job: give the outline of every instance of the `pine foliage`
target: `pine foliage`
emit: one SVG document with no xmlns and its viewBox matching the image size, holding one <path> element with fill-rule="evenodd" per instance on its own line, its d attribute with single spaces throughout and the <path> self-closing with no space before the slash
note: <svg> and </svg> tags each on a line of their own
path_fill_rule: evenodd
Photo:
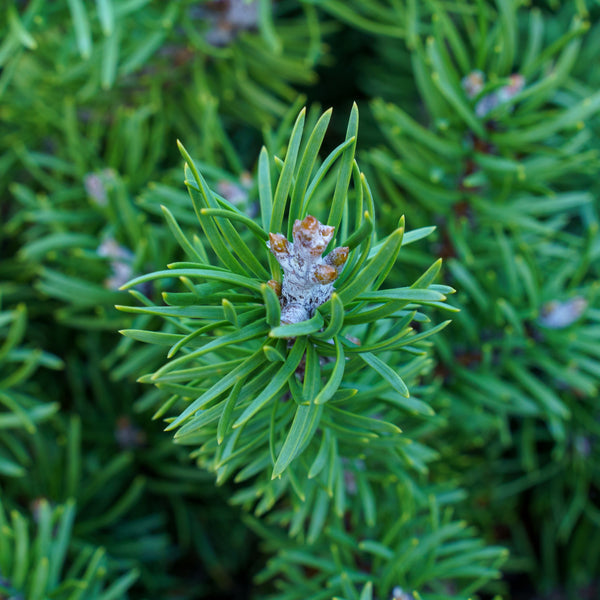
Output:
<svg viewBox="0 0 600 600">
<path fill-rule="evenodd" d="M 382 600 L 555 600 L 593 600 L 600 587 L 599 414 L 600 251 L 598 185 L 600 7 L 597 1 L 441 0 L 219 0 L 151 2 L 147 0 L 10 0 L 0 13 L 0 546 L 0 597 L 23 600 L 236 598 Z"/>
</svg>

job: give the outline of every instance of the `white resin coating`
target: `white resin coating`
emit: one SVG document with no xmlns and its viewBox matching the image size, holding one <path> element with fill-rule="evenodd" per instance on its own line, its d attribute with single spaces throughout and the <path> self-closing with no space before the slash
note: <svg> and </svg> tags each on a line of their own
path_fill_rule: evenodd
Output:
<svg viewBox="0 0 600 600">
<path fill-rule="evenodd" d="M 298 323 L 311 318 L 317 308 L 331 297 L 334 288 L 333 283 L 341 271 L 347 257 L 348 248 L 336 248 L 325 257 L 321 255 L 333 237 L 334 228 L 322 224 L 314 217 L 308 216 L 302 221 L 296 220 L 293 230 L 293 243 L 288 241 L 280 234 L 270 234 L 270 240 L 267 245 L 281 266 L 284 274 L 281 289 L 280 303 L 282 308 L 281 324 Z"/>
</svg>

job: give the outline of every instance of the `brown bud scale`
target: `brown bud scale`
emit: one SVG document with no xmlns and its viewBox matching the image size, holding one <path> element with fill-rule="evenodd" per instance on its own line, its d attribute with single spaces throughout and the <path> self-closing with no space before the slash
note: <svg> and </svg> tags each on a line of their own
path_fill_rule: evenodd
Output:
<svg viewBox="0 0 600 600">
<path fill-rule="evenodd" d="M 272 289 L 274 290 L 278 297 L 280 297 L 282 288 L 281 283 L 275 280 L 269 280 L 268 282 L 267 280 L 267 285 Z"/>
<path fill-rule="evenodd" d="M 316 266 L 315 273 L 315 279 L 321 284 L 327 284 L 333 282 L 337 277 L 337 270 L 332 266 L 324 264 Z"/>
<path fill-rule="evenodd" d="M 287 239 L 281 234 L 277 234 L 269 233 L 269 246 L 274 255 L 277 256 L 277 254 L 289 254 L 289 243 Z"/>
</svg>

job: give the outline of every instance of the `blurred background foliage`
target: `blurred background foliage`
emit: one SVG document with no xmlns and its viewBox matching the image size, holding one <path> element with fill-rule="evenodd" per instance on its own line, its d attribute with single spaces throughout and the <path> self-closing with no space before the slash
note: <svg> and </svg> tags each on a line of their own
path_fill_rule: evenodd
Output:
<svg viewBox="0 0 600 600">
<path fill-rule="evenodd" d="M 426 552 L 404 569 L 404 540 L 438 529 L 449 554 L 484 556 L 486 546 L 504 546 L 511 552 L 500 579 L 478 593 L 485 598 L 500 594 L 508 600 L 593 599 L 600 595 L 600 343 L 599 261 L 600 5 L 596 0 L 519 2 L 515 0 L 209 0 L 205 1 L 109 0 L 5 0 L 0 19 L 0 598 L 170 598 L 321 597 L 360 597 L 340 573 L 341 563 L 357 573 L 377 573 L 379 598 L 411 599 L 399 582 L 438 579 L 428 598 L 456 598 L 448 562 Z M 185 448 L 174 444 L 155 413 L 165 396 L 135 381 L 164 362 L 164 349 L 119 337 L 117 329 L 155 327 L 152 315 L 117 312 L 113 306 L 134 303 L 119 287 L 132 277 L 184 259 L 159 208 L 166 205 L 190 239 L 200 231 L 185 189 L 176 139 L 181 139 L 215 192 L 253 217 L 258 213 L 257 162 L 261 145 L 282 157 L 298 110 L 308 105 L 307 122 L 314 125 L 322 108 L 334 107 L 332 125 L 322 145 L 327 152 L 342 142 L 351 102 L 358 101 L 361 115 L 357 152 L 374 192 L 378 230 L 388 234 L 404 213 L 409 229 L 436 225 L 433 235 L 401 251 L 390 279 L 395 286 L 417 278 L 437 255 L 445 258 L 440 281 L 455 287 L 453 324 L 433 338 L 435 365 L 421 383 L 435 416 L 411 416 L 432 453 L 421 473 L 383 492 L 377 528 L 358 534 L 369 560 L 357 553 L 334 518 L 320 540 L 305 547 L 278 526 L 290 521 L 289 506 L 279 504 L 268 522 L 247 510 L 252 504 L 232 482 L 215 488 L 213 476 L 192 464 Z M 356 465 L 347 469 L 350 489 L 362 477 Z M 148 284 L 138 290 L 153 299 L 163 290 Z"/>
</svg>

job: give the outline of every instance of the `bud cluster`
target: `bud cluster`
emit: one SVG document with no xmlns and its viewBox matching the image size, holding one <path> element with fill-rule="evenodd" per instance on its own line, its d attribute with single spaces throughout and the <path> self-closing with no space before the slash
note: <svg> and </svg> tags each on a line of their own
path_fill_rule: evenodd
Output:
<svg viewBox="0 0 600 600">
<path fill-rule="evenodd" d="M 267 245 L 283 269 L 284 274 L 280 292 L 281 314 L 281 324 L 299 323 L 311 318 L 317 308 L 329 299 L 333 291 L 333 283 L 341 272 L 348 256 L 349 247 L 337 247 L 324 257 L 322 255 L 333 237 L 334 227 L 325 225 L 309 214 L 302 221 L 296 220 L 293 227 L 293 242 L 289 242 L 283 235 L 270 233 Z M 268 282 L 275 289 L 279 288 L 275 282 Z"/>
</svg>

